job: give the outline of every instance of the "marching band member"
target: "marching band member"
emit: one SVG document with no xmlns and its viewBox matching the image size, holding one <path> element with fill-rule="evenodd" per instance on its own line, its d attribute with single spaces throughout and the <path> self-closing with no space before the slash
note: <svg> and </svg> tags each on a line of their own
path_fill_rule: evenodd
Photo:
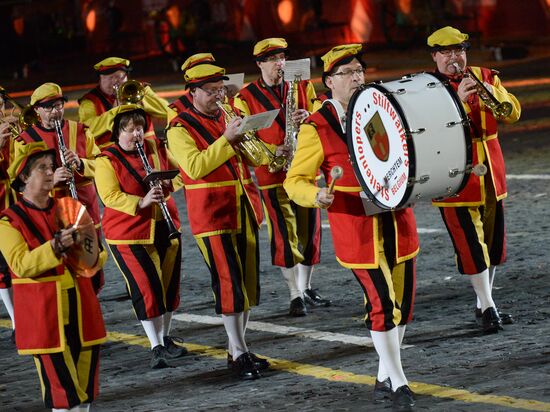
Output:
<svg viewBox="0 0 550 412">
<path fill-rule="evenodd" d="M 169 336 L 173 312 L 178 308 L 180 301 L 179 293 L 181 264 L 181 241 L 179 236 L 171 236 L 169 224 L 164 218 L 161 208 L 163 202 L 168 211 L 175 229 L 179 229 L 180 223 L 176 204 L 170 194 L 178 180 L 164 182 L 160 185 L 150 185 L 143 182 L 146 175 L 145 162 L 140 157 L 137 145 L 142 147 L 150 165 L 157 170 L 167 170 L 174 164 L 162 142 L 153 137 L 145 138 L 147 127 L 146 112 L 139 105 L 123 105 L 110 110 L 113 145 L 106 146 L 96 160 L 96 183 L 99 195 L 105 207 L 102 222 L 106 241 L 125 280 L 136 316 L 141 322 L 151 345 L 151 369 L 169 367 L 168 359 L 180 357 L 188 352 L 185 348 L 174 343 L 175 338 Z"/>
<path fill-rule="evenodd" d="M 415 289 L 415 257 L 419 250 L 415 219 L 411 208 L 366 216 L 359 194 L 362 190 L 350 163 L 346 138 L 339 112 L 345 113 L 351 96 L 364 82 L 364 64 L 361 60 L 361 44 L 336 46 L 322 57 L 324 64 L 323 81 L 332 93 L 333 99 L 328 101 L 302 124 L 299 134 L 297 151 L 284 184 L 290 199 L 304 207 L 327 208 L 336 257 L 341 265 L 351 269 L 359 282 L 365 294 L 366 325 L 371 332 L 374 345 L 380 359 L 377 379 L 374 390 L 375 401 L 392 396 L 394 407 L 405 409 L 412 407 L 415 402 L 401 365 L 400 344 L 403 338 L 406 325 L 412 318 Z M 331 168 L 336 165 L 341 166 L 344 172 L 331 194 L 326 188 L 318 188 L 314 181 L 320 168 L 328 180 Z"/>
<path fill-rule="evenodd" d="M 485 333 L 495 333 L 502 328 L 502 323 L 509 324 L 513 323 L 512 315 L 498 312 L 492 296 L 492 290 L 496 267 L 506 261 L 506 237 L 504 217 L 503 199 L 507 197 L 504 160 L 498 138 L 497 119 L 511 124 L 519 119 L 521 110 L 518 100 L 504 88 L 495 71 L 485 68 L 467 66 L 468 35 L 448 26 L 436 31 L 428 37 L 427 43 L 431 48 L 431 56 L 437 67 L 436 71 L 447 78 L 461 100 L 471 124 L 473 165 L 484 164 L 487 168 L 487 174 L 481 176 L 471 173 L 465 186 L 457 195 L 442 201 L 433 202 L 439 209 L 455 249 L 457 266 L 460 273 L 468 275 L 477 297 L 476 318 L 481 319 L 482 328 Z M 476 83 L 470 75 L 464 75 L 469 69 L 499 101 L 509 105 L 509 112 L 499 119 L 480 97 Z"/>
<path fill-rule="evenodd" d="M 307 315 L 306 302 L 314 306 L 329 306 L 332 301 L 322 298 L 311 286 L 311 279 L 314 265 L 320 262 L 321 225 L 319 209 L 303 208 L 290 200 L 283 187 L 286 172 L 282 170 L 271 174 L 265 164 L 254 169 L 266 216 L 271 245 L 272 264 L 281 268 L 282 273 L 290 292 L 290 303 L 289 314 L 294 317 Z M 289 146 L 285 144 L 285 111 L 289 82 L 284 82 L 282 74 L 288 49 L 286 40 L 281 38 L 268 38 L 257 43 L 253 51 L 254 57 L 261 72 L 259 79 L 249 84 L 241 90 L 234 100 L 234 106 L 243 115 L 255 114 L 278 108 L 282 109 L 271 128 L 256 132 L 258 138 L 264 141 L 275 155 L 284 155 L 289 158 Z M 311 81 L 301 81 L 295 94 L 296 110 L 292 115 L 292 120 L 299 125 L 312 111 L 315 92 Z"/>
<path fill-rule="evenodd" d="M 63 255 L 74 245 L 75 228 L 58 229 L 56 221 L 58 199 L 50 197 L 54 185 L 55 163 L 55 151 L 48 148 L 43 141 L 25 143 L 10 167 L 10 174 L 13 179 L 12 186 L 23 195 L 20 200 L 0 214 L 0 250 L 12 271 L 15 311 L 17 324 L 16 345 L 20 355 L 33 355 L 41 384 L 44 405 L 53 410 L 89 411 L 90 403 L 97 397 L 99 390 L 99 366 L 100 344 L 106 340 L 106 334 L 101 309 L 90 278 L 78 276 L 64 263 Z M 100 251 L 98 264 L 102 266 L 106 258 L 106 251 Z"/>
<path fill-rule="evenodd" d="M 2 94 L 0 94 L 0 188 L 0 212 L 8 207 L 15 202 L 15 194 L 11 188 L 8 170 L 13 154 L 13 140 L 9 123 L 13 120 L 7 118 L 10 116 L 5 116 L 5 101 Z M 13 291 L 11 285 L 11 279 L 8 266 L 2 254 L 0 252 L 0 297 L 5 306 L 12 323 L 12 342 L 14 338 L 15 328 L 13 309 Z"/>
<path fill-rule="evenodd" d="M 259 196 L 248 169 L 236 147 L 242 137 L 236 133 L 241 121 L 238 116 L 228 121 L 218 106 L 224 99 L 225 69 L 211 64 L 201 64 L 186 71 L 184 78 L 193 100 L 193 108 L 182 111 L 171 123 L 167 135 L 170 150 L 179 163 L 183 176 L 188 215 L 191 230 L 211 274 L 216 313 L 221 315 L 228 338 L 228 366 L 233 367 L 241 379 L 255 379 L 260 377 L 259 369 L 268 369 L 270 363 L 250 352 L 244 339 L 251 307 L 256 306 L 260 299 L 258 228 L 263 218 Z"/>
<path fill-rule="evenodd" d="M 54 83 L 44 83 L 32 92 L 30 103 L 39 117 L 39 123 L 29 127 L 18 136 L 14 146 L 16 157 L 22 145 L 43 140 L 49 148 L 55 149 L 57 154 L 56 163 L 59 167 L 55 170 L 53 195 L 58 198 L 71 195 L 71 186 L 73 178 L 79 202 L 85 205 L 96 226 L 100 239 L 100 213 L 96 189 L 94 184 L 95 158 L 99 151 L 90 132 L 84 124 L 64 119 L 64 105 L 67 99 L 63 94 L 61 87 Z M 94 288 L 98 293 L 104 284 L 104 275 L 102 269 L 93 279 Z M 55 127 L 55 122 L 59 122 L 66 150 L 61 154 L 59 137 Z M 68 167 L 63 166 L 60 156 L 64 156 Z"/>
<path fill-rule="evenodd" d="M 109 57 L 97 63 L 94 68 L 99 78 L 98 85 L 79 99 L 79 121 L 87 125 L 90 129 L 100 149 L 112 143 L 110 137 L 111 133 L 112 119 L 110 115 L 106 114 L 112 108 L 125 103 L 117 101 L 117 91 L 128 79 L 128 74 L 132 69 L 129 60 L 117 57 Z M 149 126 L 145 138 L 155 135 L 152 120 L 149 116 L 160 119 L 165 123 L 172 111 L 168 106 L 168 102 L 156 94 L 149 85 L 144 85 L 144 96 L 141 103 L 148 116 L 147 122 Z"/>
</svg>

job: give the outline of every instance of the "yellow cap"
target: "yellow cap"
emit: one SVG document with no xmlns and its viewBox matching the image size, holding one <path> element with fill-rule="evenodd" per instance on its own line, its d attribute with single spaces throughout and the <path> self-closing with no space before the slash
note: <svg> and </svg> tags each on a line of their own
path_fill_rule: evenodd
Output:
<svg viewBox="0 0 550 412">
<path fill-rule="evenodd" d="M 119 126 L 121 115 L 125 113 L 134 112 L 138 112 L 144 117 L 145 121 L 144 130 L 148 130 L 148 118 L 146 113 L 142 106 L 137 104 L 125 104 L 115 107 L 108 111 L 109 115 L 109 120 L 111 127 L 111 132 L 112 132 L 110 140 L 115 142 L 118 140 Z"/>
<path fill-rule="evenodd" d="M 255 44 L 253 51 L 253 54 L 256 60 L 260 60 L 271 55 L 279 53 L 288 51 L 288 46 L 287 41 L 283 38 L 268 38 L 262 40 Z"/>
<path fill-rule="evenodd" d="M 94 69 L 100 74 L 110 74 L 118 70 L 130 71 L 130 62 L 129 60 L 117 57 L 108 57 L 94 65 Z"/>
<path fill-rule="evenodd" d="M 56 100 L 61 99 L 67 100 L 65 96 L 63 95 L 61 87 L 57 84 L 53 83 L 45 83 L 35 89 L 31 96 L 30 103 L 32 105 L 41 104 Z"/>
<path fill-rule="evenodd" d="M 427 38 L 427 45 L 433 48 L 441 47 L 445 47 L 464 44 L 469 39 L 469 35 L 462 33 L 457 29 L 450 26 L 447 26 L 434 32 Z"/>
<path fill-rule="evenodd" d="M 198 53 L 191 56 L 182 64 L 181 69 L 184 72 L 189 69 L 197 65 L 211 62 L 215 62 L 215 60 L 214 56 L 210 53 Z"/>
<path fill-rule="evenodd" d="M 25 144 L 16 145 L 16 153 L 14 153 L 14 157 L 8 169 L 8 174 L 12 180 L 11 187 L 18 192 L 22 191 L 24 187 L 24 183 L 20 177 L 21 174 L 28 162 L 32 157 L 45 152 L 51 152 L 54 157 L 54 163 L 55 161 L 55 150 L 48 148 L 44 141 L 38 141 Z"/>
<path fill-rule="evenodd" d="M 328 73 L 341 61 L 346 58 L 351 57 L 358 57 L 362 49 L 362 44 L 348 44 L 346 45 L 340 45 L 333 48 L 328 52 L 324 55 L 321 58 L 324 63 L 324 74 Z"/>
<path fill-rule="evenodd" d="M 215 82 L 221 80 L 228 80 L 228 78 L 225 74 L 225 69 L 211 64 L 205 63 L 191 68 L 187 70 L 184 74 L 184 79 L 186 83 L 186 88 L 193 87 L 199 87 L 206 83 Z"/>
</svg>

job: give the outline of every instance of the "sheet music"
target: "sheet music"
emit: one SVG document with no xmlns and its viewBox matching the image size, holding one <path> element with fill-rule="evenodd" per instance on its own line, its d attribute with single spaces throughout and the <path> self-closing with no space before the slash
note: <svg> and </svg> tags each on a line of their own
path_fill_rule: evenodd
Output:
<svg viewBox="0 0 550 412">
<path fill-rule="evenodd" d="M 310 80 L 311 76 L 311 65 L 310 58 L 303 58 L 305 59 L 292 60 L 288 60 L 285 62 L 284 75 L 284 81 L 294 81 L 297 75 L 301 80 Z"/>
<path fill-rule="evenodd" d="M 259 130 L 271 127 L 272 123 L 279 113 L 280 109 L 276 109 L 268 111 L 245 117 L 237 131 L 238 134 L 244 134 L 245 132 Z"/>
</svg>

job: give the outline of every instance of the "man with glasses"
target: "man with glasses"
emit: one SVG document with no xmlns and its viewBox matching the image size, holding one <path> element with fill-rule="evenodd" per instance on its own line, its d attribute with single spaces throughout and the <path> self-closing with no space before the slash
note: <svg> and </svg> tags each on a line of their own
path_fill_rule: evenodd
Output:
<svg viewBox="0 0 550 412">
<path fill-rule="evenodd" d="M 79 99 L 79 121 L 87 125 L 90 129 L 100 149 L 111 144 L 111 132 L 109 128 L 113 121 L 112 114 L 108 113 L 112 108 L 124 103 L 117 100 L 117 91 L 123 83 L 128 80 L 128 74 L 132 69 L 129 60 L 117 57 L 108 57 L 94 65 L 94 69 L 99 78 L 98 85 Z M 168 106 L 168 102 L 156 94 L 150 86 L 144 84 L 145 95 L 140 103 L 147 114 L 148 129 L 144 137 L 148 138 L 155 135 L 152 118 L 161 120 L 164 126 L 173 112 Z"/>
<path fill-rule="evenodd" d="M 503 201 L 507 194 L 506 188 L 504 160 L 498 138 L 497 119 L 511 124 L 519 119 L 521 110 L 518 100 L 503 87 L 496 71 L 480 67 L 467 67 L 466 51 L 469 47 L 469 36 L 452 27 L 448 26 L 436 31 L 428 37 L 427 43 L 431 50 L 431 56 L 436 65 L 436 72 L 448 79 L 453 88 L 462 102 L 469 119 L 472 144 L 472 165 L 483 164 L 487 167 L 487 173 L 481 177 L 471 173 L 463 190 L 455 196 L 441 201 L 434 201 L 433 204 L 438 207 L 454 246 L 459 273 L 468 275 L 477 297 L 475 316 L 480 319 L 484 333 L 495 333 L 502 329 L 502 324 L 510 324 L 514 322 L 510 314 L 499 313 L 493 300 L 492 291 L 496 267 L 506 261 L 506 242 Z M 464 75 L 469 68 L 499 102 L 508 102 L 512 109 L 510 113 L 500 120 L 480 98 L 476 82 L 468 75 Z"/>
<path fill-rule="evenodd" d="M 364 82 L 365 63 L 361 60 L 361 44 L 350 44 L 335 47 L 322 57 L 324 63 L 323 82 L 331 90 L 333 98 L 328 100 L 302 124 L 298 137 L 299 143 L 292 165 L 287 174 L 284 186 L 291 200 L 304 207 L 327 209 L 336 257 L 341 265 L 352 270 L 365 294 L 366 326 L 371 332 L 373 343 L 379 357 L 379 367 L 374 389 L 374 400 L 379 401 L 392 397 L 395 409 L 408 410 L 415 404 L 414 395 L 410 389 L 401 364 L 400 347 L 407 324 L 412 320 L 416 274 L 416 258 L 419 248 L 414 214 L 411 208 L 366 216 L 360 195 L 361 189 L 350 162 L 345 130 L 345 115 L 351 96 Z M 343 167 L 343 173 L 332 193 L 326 188 L 319 188 L 315 183 L 319 168 L 329 182 L 330 170 L 335 166 Z"/>
<path fill-rule="evenodd" d="M 215 299 L 215 312 L 221 315 L 228 338 L 228 367 L 233 368 L 241 379 L 255 379 L 260 377 L 260 370 L 269 368 L 269 362 L 248 351 L 245 335 L 251 307 L 258 305 L 260 296 L 258 228 L 263 218 L 259 195 L 237 146 L 243 136 L 237 132 L 242 120 L 237 116 L 227 120 L 219 106 L 224 100 L 225 90 L 223 80 L 228 80 L 223 68 L 208 63 L 196 66 L 186 71 L 184 77 L 192 98 L 193 107 L 182 111 L 170 124 L 167 134 L 169 148 L 182 170 L 188 217 L 191 231 L 211 274 L 212 288 Z"/>
<path fill-rule="evenodd" d="M 24 146 L 29 143 L 44 141 L 48 148 L 55 149 L 58 166 L 55 170 L 53 196 L 57 198 L 70 196 L 68 183 L 74 177 L 78 199 L 86 208 L 94 222 L 100 239 L 100 211 L 94 182 L 95 164 L 95 157 L 100 153 L 92 135 L 84 124 L 64 119 L 64 106 L 67 99 L 63 94 L 60 86 L 54 83 L 44 83 L 32 93 L 30 103 L 38 116 L 40 122 L 28 128 L 17 137 L 14 146 L 15 157 L 21 151 L 25 151 Z M 68 167 L 63 166 L 60 159 L 60 152 L 58 136 L 55 127 L 56 120 L 60 125 L 66 149 L 64 155 Z M 103 271 L 101 270 L 92 278 L 95 289 L 98 293 L 104 283 Z"/>
<path fill-rule="evenodd" d="M 330 306 L 331 301 L 321 297 L 311 285 L 313 268 L 320 260 L 321 227 L 319 210 L 304 208 L 291 201 L 283 188 L 283 182 L 286 176 L 285 169 L 271 174 L 267 165 L 255 168 L 255 174 L 263 202 L 271 245 L 272 264 L 281 268 L 282 273 L 290 292 L 290 300 L 289 315 L 295 317 L 307 315 L 306 302 L 312 306 Z M 289 82 L 283 82 L 283 74 L 288 47 L 286 40 L 281 38 L 268 38 L 257 43 L 254 47 L 253 54 L 261 73 L 260 78 L 244 87 L 234 99 L 234 106 L 243 115 L 255 114 L 275 109 L 280 109 L 278 116 L 269 129 L 260 130 L 256 134 L 277 156 L 283 155 L 290 159 L 289 148 L 285 145 L 286 105 Z M 313 109 L 313 101 L 317 98 L 311 81 L 300 81 L 295 96 L 295 110 L 292 114 L 292 121 L 299 125 Z"/>
</svg>

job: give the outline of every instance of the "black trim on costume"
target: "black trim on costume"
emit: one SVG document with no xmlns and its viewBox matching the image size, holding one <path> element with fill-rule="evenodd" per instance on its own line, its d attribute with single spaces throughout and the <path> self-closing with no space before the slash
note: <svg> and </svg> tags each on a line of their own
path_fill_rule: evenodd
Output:
<svg viewBox="0 0 550 412">
<path fill-rule="evenodd" d="M 68 403 L 68 407 L 69 409 L 80 404 L 81 402 L 79 397 L 77 391 L 75 384 L 69 371 L 65 360 L 63 356 L 63 352 L 59 353 L 54 353 L 50 355 L 52 363 L 62 387 L 63 387 Z M 77 366 L 75 361 L 75 367 Z M 65 382 L 67 386 L 64 385 Z"/>
<path fill-rule="evenodd" d="M 244 308 L 244 294 L 243 287 L 246 288 L 244 285 L 244 277 L 246 262 L 242 258 L 239 266 L 239 264 L 231 235 L 227 234 L 221 234 L 220 238 L 229 270 L 233 292 L 233 307 L 235 313 L 243 312 Z M 241 267 L 240 273 L 234 269 Z"/>
<path fill-rule="evenodd" d="M 143 179 L 137 172 L 122 155 L 116 148 L 112 147 L 105 148 L 105 150 L 112 154 L 127 170 L 130 174 L 138 183 L 144 191 L 144 193 L 149 193 L 150 187 L 145 183 Z"/>
<path fill-rule="evenodd" d="M 92 403 L 95 399 L 95 377 L 97 372 L 98 364 L 99 366 L 100 344 L 92 346 L 90 349 L 91 351 L 90 367 L 88 377 L 88 384 L 85 391 L 88 397 L 85 403 Z"/>
<path fill-rule="evenodd" d="M 97 88 L 97 87 L 93 89 L 88 93 L 98 98 L 101 102 L 106 110 L 107 111 L 113 108 L 113 106 L 107 99 L 101 91 Z"/>
<path fill-rule="evenodd" d="M 208 257 L 208 261 L 204 255 L 203 257 L 211 275 L 211 287 L 213 291 L 215 298 L 215 310 L 216 314 L 222 314 L 221 295 L 221 288 L 218 275 L 217 276 L 218 272 L 215 259 L 214 259 L 211 242 L 209 237 L 204 237 L 203 240 Z M 201 252 L 202 255 L 202 249 Z"/>
<path fill-rule="evenodd" d="M 343 133 L 342 128 L 339 121 L 327 106 L 328 105 L 324 105 L 317 111 L 327 122 L 331 128 L 344 143 L 347 148 L 347 140 L 345 134 Z"/>
<path fill-rule="evenodd" d="M 277 194 L 277 187 L 273 188 L 267 189 L 267 191 L 271 204 L 272 204 L 276 214 L 277 226 L 280 229 L 283 242 L 283 249 L 285 264 L 285 268 L 291 268 L 295 266 L 294 257 L 290 246 L 288 230 L 285 218 L 281 210 L 281 208 Z M 271 240 L 271 247 L 272 257 L 274 254 L 276 249 L 276 245 L 277 235 L 273 229 L 273 236 Z"/>
<path fill-rule="evenodd" d="M 380 305 L 383 311 L 384 315 L 384 330 L 388 331 L 395 327 L 393 320 L 393 316 L 394 302 L 390 299 L 389 294 L 389 288 L 384 275 L 383 271 L 380 267 L 375 269 L 367 269 L 368 276 L 370 277 L 372 283 L 375 288 L 377 294 L 380 301 Z M 367 300 L 370 300 L 367 293 Z"/>
<path fill-rule="evenodd" d="M 44 365 L 44 357 L 49 355 L 34 355 L 35 359 L 37 359 L 40 365 L 40 369 L 41 371 L 40 376 L 42 377 L 41 381 L 44 386 L 44 392 L 43 399 L 45 407 L 50 408 L 54 408 L 51 389 L 51 385 L 46 369 Z"/>
<path fill-rule="evenodd" d="M 261 91 L 255 83 L 251 83 L 248 88 L 248 89 L 252 95 L 267 111 L 271 110 L 275 110 L 277 109 Z M 286 127 L 284 120 L 281 116 L 282 112 L 281 110 L 275 119 L 277 123 L 283 131 L 287 128 Z M 274 92 L 267 87 L 265 88 L 273 94 L 271 95 L 275 96 L 280 102 L 280 98 L 274 94 Z M 283 104 L 281 102 L 281 108 L 283 108 Z"/>
<path fill-rule="evenodd" d="M 18 216 L 37 239 L 38 239 L 41 245 L 47 241 L 34 223 L 22 208 L 16 204 L 11 206 L 11 208 Z"/>
<path fill-rule="evenodd" d="M 43 141 L 42 137 L 39 134 L 35 128 L 36 127 L 29 127 L 26 131 L 29 136 L 33 141 L 38 142 Z"/>
<path fill-rule="evenodd" d="M 130 252 L 135 256 L 136 261 L 140 263 L 141 267 L 146 275 L 150 287 L 153 293 L 154 298 L 157 304 L 157 308 L 159 315 L 163 315 L 166 311 L 163 299 L 163 289 L 157 269 L 149 254 L 148 254 L 143 245 L 131 244 L 129 246 Z M 149 319 L 146 312 L 143 314 L 146 315 L 145 319 Z M 160 266 L 159 270 L 163 270 Z"/>
</svg>

